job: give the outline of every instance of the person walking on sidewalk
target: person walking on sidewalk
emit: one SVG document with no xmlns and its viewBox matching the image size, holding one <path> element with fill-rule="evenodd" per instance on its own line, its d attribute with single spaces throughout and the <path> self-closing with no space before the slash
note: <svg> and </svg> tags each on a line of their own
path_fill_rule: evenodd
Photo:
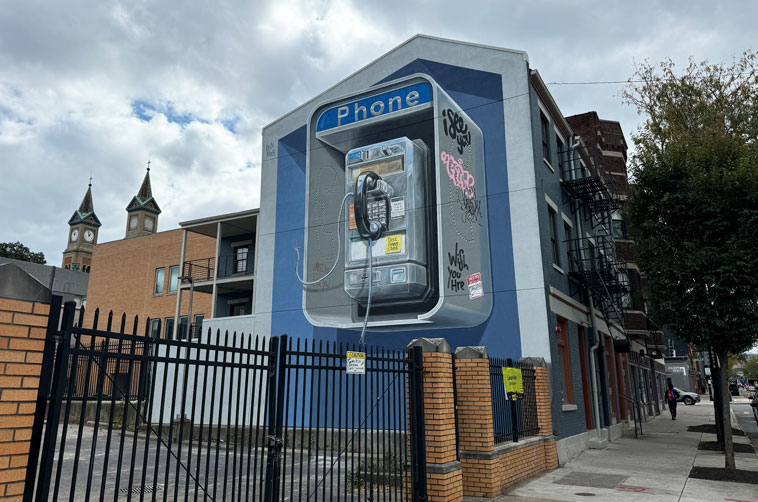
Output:
<svg viewBox="0 0 758 502">
<path fill-rule="evenodd" d="M 667 392 L 665 397 L 672 417 L 672 420 L 676 420 L 676 415 L 677 401 L 680 396 L 679 392 L 675 388 L 674 390 L 673 384 L 669 383 Z"/>
</svg>

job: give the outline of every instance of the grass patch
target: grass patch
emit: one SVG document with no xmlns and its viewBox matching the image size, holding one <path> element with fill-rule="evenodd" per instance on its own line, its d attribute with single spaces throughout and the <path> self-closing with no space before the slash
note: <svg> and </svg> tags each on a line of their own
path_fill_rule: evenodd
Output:
<svg viewBox="0 0 758 502">
<path fill-rule="evenodd" d="M 367 462 L 359 461 L 356 470 L 348 472 L 347 477 L 347 486 L 351 490 L 373 486 L 401 486 L 402 477 L 408 468 L 409 463 L 394 455 L 388 454 L 383 457 L 378 459 L 372 458 Z"/>
</svg>

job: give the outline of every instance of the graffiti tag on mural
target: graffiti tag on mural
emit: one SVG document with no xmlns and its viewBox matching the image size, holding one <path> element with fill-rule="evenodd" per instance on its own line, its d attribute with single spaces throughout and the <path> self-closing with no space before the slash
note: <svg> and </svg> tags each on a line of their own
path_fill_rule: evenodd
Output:
<svg viewBox="0 0 758 502">
<path fill-rule="evenodd" d="M 476 197 L 474 189 L 472 188 L 474 194 L 473 198 L 464 197 L 458 196 L 458 203 L 461 213 L 461 222 L 466 223 L 473 222 L 481 225 L 483 216 L 481 207 L 482 203 L 481 199 Z"/>
<path fill-rule="evenodd" d="M 320 262 L 316 262 L 313 267 L 314 275 L 324 277 L 329 271 L 329 266 L 325 264 Z M 328 281 L 321 281 L 313 286 L 322 289 L 327 289 L 331 286 Z"/>
<path fill-rule="evenodd" d="M 465 147 L 471 144 L 471 134 L 463 117 L 453 110 L 449 108 L 443 111 L 443 128 L 446 135 L 457 142 L 459 155 L 463 153 Z"/>
<path fill-rule="evenodd" d="M 265 147 L 266 158 L 272 158 L 276 156 L 276 148 L 274 142 L 269 142 Z"/>
<path fill-rule="evenodd" d="M 447 253 L 449 265 L 447 268 L 448 276 L 447 287 L 455 292 L 464 291 L 466 282 L 462 278 L 463 269 L 468 271 L 469 267 L 466 261 L 465 251 L 456 243 L 455 250 L 453 253 L 449 252 Z"/>
<path fill-rule="evenodd" d="M 466 197 L 470 199 L 474 197 L 474 189 L 475 179 L 473 175 L 463 167 L 463 159 L 456 159 L 454 156 L 443 151 L 440 154 L 441 161 L 445 164 L 447 173 L 450 179 L 456 187 L 460 189 Z"/>
</svg>

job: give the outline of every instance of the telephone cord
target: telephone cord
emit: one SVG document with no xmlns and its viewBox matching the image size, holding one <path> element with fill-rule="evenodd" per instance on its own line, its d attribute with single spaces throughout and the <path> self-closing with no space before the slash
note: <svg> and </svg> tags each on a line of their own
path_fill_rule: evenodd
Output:
<svg viewBox="0 0 758 502">
<path fill-rule="evenodd" d="M 338 245 L 337 252 L 334 263 L 328 272 L 323 276 L 313 281 L 306 281 L 300 276 L 299 271 L 300 255 L 299 248 L 293 244 L 293 247 L 297 253 L 296 274 L 297 280 L 304 286 L 311 286 L 319 283 L 327 279 L 337 267 L 341 254 L 341 219 L 345 204 L 348 198 L 353 195 L 353 192 L 347 192 L 341 202 L 337 220 L 338 229 L 337 238 Z"/>
<path fill-rule="evenodd" d="M 364 319 L 360 339 L 360 346 L 365 346 L 365 334 L 370 311 L 372 296 L 373 270 L 373 256 L 372 239 L 369 238 L 367 242 L 368 244 L 369 271 L 368 278 L 368 294 L 367 305 Z"/>
</svg>

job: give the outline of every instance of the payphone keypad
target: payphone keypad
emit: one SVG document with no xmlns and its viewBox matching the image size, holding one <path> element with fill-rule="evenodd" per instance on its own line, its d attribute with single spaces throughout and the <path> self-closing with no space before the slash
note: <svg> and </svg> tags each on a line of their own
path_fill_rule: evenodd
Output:
<svg viewBox="0 0 758 502">
<path fill-rule="evenodd" d="M 368 204 L 368 216 L 370 221 L 377 221 L 386 227 L 387 225 L 387 208 L 386 201 L 381 199 L 371 200 Z"/>
</svg>

